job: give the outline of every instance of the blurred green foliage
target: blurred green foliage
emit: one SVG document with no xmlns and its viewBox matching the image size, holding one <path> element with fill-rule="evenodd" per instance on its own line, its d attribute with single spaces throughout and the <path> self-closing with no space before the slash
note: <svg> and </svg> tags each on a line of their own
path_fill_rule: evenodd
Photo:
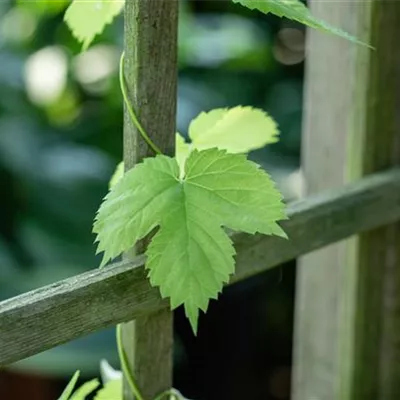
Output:
<svg viewBox="0 0 400 400">
<path fill-rule="evenodd" d="M 117 75 L 118 61 L 123 42 L 123 25 L 121 16 L 98 37 L 87 52 L 80 54 L 80 46 L 71 35 L 62 20 L 67 0 L 18 1 L 5 0 L 0 3 L 0 174 L 2 193 L 0 200 L 2 212 L 0 235 L 0 300 L 98 266 L 91 230 L 94 214 L 107 190 L 109 178 L 122 157 L 122 103 Z M 275 118 L 281 129 L 281 142 L 253 154 L 253 158 L 267 167 L 275 165 L 292 170 L 298 166 L 301 117 L 304 46 L 304 28 L 294 23 L 250 11 L 229 2 L 183 1 L 181 5 L 179 59 L 178 131 L 184 134 L 191 119 L 201 111 L 219 107 L 231 107 L 240 104 L 263 108 Z M 97 372 L 100 357 L 116 360 L 113 348 L 114 334 L 107 331 L 71 343 L 23 362 L 19 368 L 32 368 L 54 374 L 67 374 L 77 367 L 89 374 Z"/>
</svg>

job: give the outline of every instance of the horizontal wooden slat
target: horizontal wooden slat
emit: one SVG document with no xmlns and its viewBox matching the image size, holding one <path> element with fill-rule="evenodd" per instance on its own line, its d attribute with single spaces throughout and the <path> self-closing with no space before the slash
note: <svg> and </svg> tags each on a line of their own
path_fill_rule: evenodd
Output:
<svg viewBox="0 0 400 400">
<path fill-rule="evenodd" d="M 133 262 L 119 263 L 105 269 L 91 271 L 19 296 L 0 303 L 0 367 L 38 353 L 100 329 L 150 313 L 168 305 L 166 301 L 160 299 L 158 290 L 150 287 L 143 267 L 144 257 L 140 256 Z M 259 235 L 252 236 L 240 233 L 232 235 L 237 251 L 236 273 L 230 283 L 235 283 L 311 251 L 353 235 L 400 219 L 400 168 L 382 173 L 373 175 L 333 193 L 328 193 L 293 203 L 288 208 L 289 219 L 282 224 L 289 236 L 289 240 Z"/>
</svg>

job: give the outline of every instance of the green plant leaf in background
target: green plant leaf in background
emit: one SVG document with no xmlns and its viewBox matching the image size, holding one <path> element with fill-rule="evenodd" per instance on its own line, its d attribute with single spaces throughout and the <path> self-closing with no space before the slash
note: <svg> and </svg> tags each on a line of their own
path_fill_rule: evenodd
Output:
<svg viewBox="0 0 400 400">
<path fill-rule="evenodd" d="M 75 391 L 73 395 L 70 398 L 70 400 L 86 400 L 86 397 L 97 389 L 100 383 L 96 378 L 92 380 L 85 383 Z"/>
<path fill-rule="evenodd" d="M 199 309 L 206 311 L 210 299 L 216 299 L 224 284 L 234 271 L 234 249 L 230 239 L 222 227 L 253 234 L 257 232 L 287 237 L 276 222 L 285 218 L 282 197 L 267 174 L 256 164 L 247 160 L 245 155 L 231 154 L 214 148 L 202 151 L 193 150 L 185 163 L 185 176 L 181 177 L 176 159 L 161 155 L 146 159 L 125 174 L 106 197 L 97 214 L 93 230 L 97 234 L 98 252 L 104 251 L 103 265 L 131 247 L 155 228 L 160 227 L 146 251 L 150 282 L 154 286 L 159 286 L 162 297 L 169 297 L 173 309 L 183 304 L 194 331 L 196 333 Z"/>
<path fill-rule="evenodd" d="M 96 390 L 99 385 L 99 381 L 96 379 L 94 379 L 85 383 L 72 394 L 76 385 L 78 379 L 79 379 L 80 372 L 78 369 L 75 373 L 61 395 L 58 400 L 86 400 L 86 397 L 90 394 L 95 390 Z M 108 399 L 111 400 L 113 399 Z"/>
<path fill-rule="evenodd" d="M 362 45 L 368 45 L 359 40 L 355 37 L 340 29 L 332 26 L 324 21 L 313 16 L 308 8 L 299 0 L 231 0 L 234 2 L 253 10 L 257 10 L 262 12 L 265 14 L 271 13 L 277 16 L 287 18 L 316 29 L 329 33 L 337 35 L 343 38 Z"/>
<path fill-rule="evenodd" d="M 122 383 L 122 379 L 118 379 L 116 380 L 112 380 L 106 383 L 103 388 L 98 391 L 95 397 L 95 400 L 122 400 L 123 396 L 122 395 L 122 390 L 123 386 Z"/>
<path fill-rule="evenodd" d="M 230 153 L 246 153 L 250 151 L 264 147 L 265 145 L 277 142 L 279 133 L 276 122 L 267 114 L 264 111 L 250 107 L 238 106 L 230 109 L 226 108 L 215 109 L 209 112 L 202 112 L 190 123 L 189 130 L 189 136 L 192 142 L 192 147 L 201 150 L 214 147 L 225 150 Z"/>
<path fill-rule="evenodd" d="M 95 36 L 102 33 L 106 25 L 110 24 L 114 19 L 123 9 L 125 1 L 123 0 L 115 0 L 111 1 L 107 0 L 74 0 L 67 9 L 64 17 L 65 21 L 73 34 L 82 45 L 84 50 L 86 50 L 93 40 Z"/>
<path fill-rule="evenodd" d="M 178 133 L 176 133 L 175 148 L 175 155 L 177 159 L 178 164 L 182 172 L 184 169 L 184 165 L 187 158 L 191 151 L 191 149 L 190 144 L 186 143 L 184 138 Z"/>
<path fill-rule="evenodd" d="M 67 386 L 64 390 L 58 400 L 69 400 L 70 397 L 74 389 L 79 378 L 80 372 L 78 369 L 74 374 Z"/>
<path fill-rule="evenodd" d="M 122 160 L 117 166 L 114 173 L 111 178 L 109 184 L 109 189 L 111 189 L 120 179 L 123 176 L 124 172 L 124 163 Z"/>
<path fill-rule="evenodd" d="M 276 123 L 267 113 L 262 110 L 249 107 L 238 106 L 233 108 L 224 108 L 214 109 L 208 112 L 203 112 L 190 122 L 188 135 L 191 140 L 190 144 L 186 143 L 182 137 L 178 134 L 176 140 L 176 156 L 181 169 L 183 169 L 184 163 L 191 151 L 195 149 L 202 150 L 215 147 L 233 154 L 240 153 L 246 153 L 263 147 L 268 144 L 274 143 L 278 141 L 279 130 Z"/>
</svg>

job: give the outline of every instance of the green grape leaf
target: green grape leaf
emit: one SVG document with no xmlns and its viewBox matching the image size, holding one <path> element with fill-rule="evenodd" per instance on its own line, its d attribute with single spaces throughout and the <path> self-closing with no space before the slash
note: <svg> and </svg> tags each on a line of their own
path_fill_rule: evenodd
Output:
<svg viewBox="0 0 400 400">
<path fill-rule="evenodd" d="M 79 388 L 78 388 L 70 398 L 70 400 L 85 400 L 87 396 L 93 392 L 95 390 L 96 390 L 99 385 L 99 383 L 98 379 L 94 379 L 85 383 Z"/>
<path fill-rule="evenodd" d="M 178 164 L 183 172 L 183 170 L 185 161 L 191 151 L 190 144 L 186 143 L 183 137 L 178 133 L 176 133 L 175 144 L 176 151 L 175 151 Z M 122 160 L 117 166 L 109 182 L 109 189 L 116 185 L 116 184 L 122 177 L 124 173 L 124 163 Z"/>
<path fill-rule="evenodd" d="M 116 184 L 122 177 L 124 173 L 124 163 L 122 160 L 117 166 L 109 182 L 109 189 L 116 185 Z"/>
<path fill-rule="evenodd" d="M 80 372 L 78 369 L 77 371 L 76 371 L 61 395 L 58 400 L 69 400 L 70 397 L 74 389 L 79 378 Z"/>
<path fill-rule="evenodd" d="M 280 17 L 285 17 L 316 29 L 329 33 L 337 35 L 352 42 L 371 47 L 367 44 L 359 40 L 355 37 L 340 29 L 332 26 L 326 22 L 313 16 L 308 8 L 299 0 L 233 0 L 234 3 L 238 3 L 252 10 L 257 10 L 262 12 L 265 14 L 271 13 Z"/>
<path fill-rule="evenodd" d="M 190 123 L 189 130 L 189 136 L 192 142 L 192 146 L 200 150 L 215 147 L 226 150 L 230 153 L 245 153 L 263 147 L 268 144 L 277 142 L 279 132 L 276 123 L 268 114 L 261 110 L 249 107 L 238 106 L 230 109 L 223 108 L 201 113 Z"/>
<path fill-rule="evenodd" d="M 179 133 L 176 133 L 175 139 L 175 153 L 177 161 L 181 171 L 183 171 L 186 160 L 191 151 L 191 147 Z"/>
<path fill-rule="evenodd" d="M 112 380 L 106 383 L 103 388 L 99 390 L 94 399 L 95 400 L 122 400 L 123 398 L 122 391 L 123 387 L 122 383 L 122 379 L 115 379 L 117 380 Z"/>
<path fill-rule="evenodd" d="M 87 49 L 95 37 L 97 35 L 102 33 L 106 26 L 111 23 L 116 16 L 122 11 L 125 1 L 123 0 L 73 0 L 73 1 L 66 11 L 64 19 L 73 34 L 83 46 L 83 50 Z"/>
<path fill-rule="evenodd" d="M 253 150 L 261 148 L 268 144 L 274 143 L 278 141 L 279 130 L 275 121 L 264 111 L 250 107 L 238 106 L 230 109 L 226 108 L 215 109 L 208 112 L 202 112 L 190 123 L 189 130 L 189 136 L 192 143 L 187 143 L 183 137 L 178 133 L 176 133 L 175 146 L 175 154 L 182 176 L 185 162 L 190 153 L 194 149 L 202 150 L 215 147 L 226 150 L 230 153 L 246 153 Z M 116 184 L 123 174 L 123 161 L 117 167 L 109 183 L 110 188 Z"/>
<path fill-rule="evenodd" d="M 128 172 L 107 195 L 96 216 L 93 231 L 97 234 L 98 252 L 104 251 L 103 265 L 131 247 L 155 228 L 160 227 L 146 250 L 147 259 L 146 264 L 151 284 L 159 287 L 162 297 L 169 297 L 172 309 L 183 304 L 194 331 L 196 333 L 199 310 L 206 311 L 210 299 L 216 299 L 224 284 L 234 271 L 234 250 L 232 242 L 222 227 L 253 234 L 257 232 L 287 237 L 276 221 L 286 218 L 281 195 L 268 175 L 242 154 L 231 154 L 215 148 L 202 151 L 193 150 L 185 163 L 184 176 L 181 176 L 176 159 L 161 155 L 146 159 Z"/>
</svg>

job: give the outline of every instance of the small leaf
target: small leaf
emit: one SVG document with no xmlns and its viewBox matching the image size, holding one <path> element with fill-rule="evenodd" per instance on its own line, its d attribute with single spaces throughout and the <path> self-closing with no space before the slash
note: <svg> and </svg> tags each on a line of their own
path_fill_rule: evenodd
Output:
<svg viewBox="0 0 400 400">
<path fill-rule="evenodd" d="M 108 362 L 107 360 L 103 359 L 102 359 L 100 363 L 100 372 L 103 384 L 105 384 L 110 381 L 112 380 L 121 379 L 122 377 L 122 371 L 114 369 Z"/>
<path fill-rule="evenodd" d="M 276 123 L 268 114 L 261 110 L 250 107 L 243 107 L 240 106 L 229 109 L 225 108 L 215 109 L 209 112 L 203 112 L 190 123 L 189 130 L 189 136 L 192 141 L 192 146 L 200 150 L 215 147 L 225 150 L 230 153 L 245 153 L 263 147 L 268 144 L 277 142 L 279 132 Z"/>
<path fill-rule="evenodd" d="M 77 371 L 76 371 L 61 395 L 58 400 L 69 400 L 70 397 L 74 389 L 79 378 L 80 372 L 78 369 Z"/>
<path fill-rule="evenodd" d="M 93 392 L 99 386 L 99 382 L 96 378 L 92 380 L 85 383 L 78 389 L 77 389 L 71 397 L 70 400 L 85 400 L 87 396 Z"/>
<path fill-rule="evenodd" d="M 232 243 L 222 227 L 252 233 L 256 232 L 287 237 L 276 222 L 285 218 L 282 197 L 267 174 L 256 164 L 247 160 L 244 155 L 230 154 L 223 150 L 209 149 L 202 151 L 194 150 L 189 156 L 185 165 L 185 176 L 181 177 L 176 159 L 161 155 L 145 160 L 126 173 L 106 197 L 97 214 L 93 230 L 97 235 L 98 251 L 104 251 L 103 264 L 127 250 L 158 226 L 160 227 L 148 247 L 146 267 L 149 271 L 150 282 L 154 286 L 159 286 L 162 297 L 169 297 L 173 309 L 183 304 L 194 331 L 196 333 L 199 310 L 206 311 L 210 299 L 216 299 L 224 284 L 234 271 L 234 251 Z"/>
<path fill-rule="evenodd" d="M 117 182 L 121 179 L 124 173 L 124 162 L 120 162 L 117 166 L 109 182 L 109 189 L 110 189 L 115 186 Z"/>
<path fill-rule="evenodd" d="M 121 0 L 73 0 L 66 12 L 64 18 L 65 21 L 76 38 L 83 46 L 83 50 L 86 50 L 94 39 L 96 35 L 101 34 L 107 25 L 111 23 L 116 16 L 122 11 L 125 1 Z"/>
<path fill-rule="evenodd" d="M 184 165 L 189 154 L 191 150 L 190 145 L 185 140 L 179 133 L 176 133 L 175 148 L 175 155 L 179 166 L 181 171 L 185 170 L 184 169 Z"/>
<path fill-rule="evenodd" d="M 266 14 L 271 13 L 279 17 L 285 17 L 316 29 L 329 33 L 337 35 L 343 38 L 362 45 L 371 46 L 359 40 L 355 37 L 340 29 L 332 26 L 324 21 L 314 17 L 306 6 L 299 0 L 233 0 L 233 2 L 238 3 L 252 10 L 258 10 Z"/>
<path fill-rule="evenodd" d="M 121 400 L 123 399 L 122 384 L 122 379 L 118 379 L 116 380 L 112 380 L 106 383 L 102 389 L 100 389 L 96 395 L 94 400 Z"/>
</svg>

